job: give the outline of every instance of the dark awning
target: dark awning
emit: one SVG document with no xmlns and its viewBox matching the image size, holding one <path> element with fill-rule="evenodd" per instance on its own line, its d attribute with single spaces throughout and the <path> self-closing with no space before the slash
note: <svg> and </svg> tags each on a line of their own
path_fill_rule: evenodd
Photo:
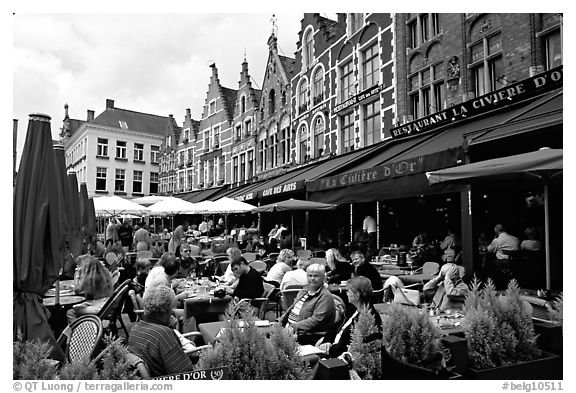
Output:
<svg viewBox="0 0 576 393">
<path fill-rule="evenodd" d="M 209 198 L 226 189 L 229 186 L 220 186 L 222 187 L 217 187 L 204 190 L 198 190 L 194 191 L 184 194 L 175 195 L 175 196 L 189 202 L 195 203 L 203 201 Z"/>
<path fill-rule="evenodd" d="M 494 140 L 527 133 L 536 130 L 559 126 L 563 124 L 563 89 L 559 89 L 548 93 L 526 106 L 510 114 L 492 127 L 481 132 L 476 132 L 468 136 L 470 146 L 476 145 Z"/>
</svg>

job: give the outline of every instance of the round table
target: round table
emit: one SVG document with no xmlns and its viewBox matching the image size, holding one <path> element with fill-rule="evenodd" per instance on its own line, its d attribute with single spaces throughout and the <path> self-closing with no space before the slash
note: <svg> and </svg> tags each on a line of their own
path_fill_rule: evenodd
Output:
<svg viewBox="0 0 576 393">
<path fill-rule="evenodd" d="M 86 298 L 82 296 L 61 296 L 59 300 L 59 304 L 62 306 L 70 306 L 84 302 Z M 49 297 L 43 299 L 43 304 L 47 307 L 51 307 L 55 306 L 55 297 Z"/>
</svg>

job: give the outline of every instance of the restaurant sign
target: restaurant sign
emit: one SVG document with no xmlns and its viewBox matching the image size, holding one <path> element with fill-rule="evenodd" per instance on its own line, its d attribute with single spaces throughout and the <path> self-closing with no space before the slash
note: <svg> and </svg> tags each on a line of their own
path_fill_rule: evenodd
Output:
<svg viewBox="0 0 576 393">
<path fill-rule="evenodd" d="M 164 376 L 156 377 L 151 379 L 158 380 L 228 380 L 228 367 L 225 366 L 216 368 L 186 372 Z"/>
<path fill-rule="evenodd" d="M 256 196 L 256 194 L 252 192 L 245 194 L 234 197 L 236 200 L 243 202 L 245 201 L 254 199 Z"/>
<path fill-rule="evenodd" d="M 349 107 L 354 105 L 379 93 L 383 89 L 383 85 L 380 85 L 373 87 L 366 90 L 357 95 L 352 97 L 333 108 L 332 115 L 336 114 L 348 108 Z"/>
<path fill-rule="evenodd" d="M 304 188 L 304 180 L 297 181 L 286 183 L 279 185 L 260 191 L 260 197 L 266 197 L 284 193 L 298 190 Z"/>
<path fill-rule="evenodd" d="M 458 147 L 443 151 L 399 161 L 384 164 L 367 169 L 349 172 L 316 180 L 307 184 L 307 191 L 320 191 L 349 186 L 364 183 L 379 181 L 423 172 L 444 167 L 456 165 L 462 159 L 462 149 Z"/>
<path fill-rule="evenodd" d="M 455 121 L 463 119 L 515 103 L 530 97 L 562 86 L 563 80 L 563 67 L 560 66 L 517 83 L 511 84 L 503 88 L 451 107 L 409 123 L 391 129 L 391 134 L 392 138 L 397 139 L 423 133 L 437 128 Z"/>
</svg>

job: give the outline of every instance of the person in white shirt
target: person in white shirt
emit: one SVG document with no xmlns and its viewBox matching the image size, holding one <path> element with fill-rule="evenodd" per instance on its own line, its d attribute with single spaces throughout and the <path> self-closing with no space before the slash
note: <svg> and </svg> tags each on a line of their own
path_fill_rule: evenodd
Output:
<svg viewBox="0 0 576 393">
<path fill-rule="evenodd" d="M 299 258 L 296 264 L 297 269 L 290 271 L 286 272 L 283 276 L 280 285 L 281 290 L 287 289 L 286 288 L 291 285 L 297 285 L 304 286 L 308 284 L 307 278 L 306 269 L 310 264 L 310 261 L 307 259 Z"/>
<path fill-rule="evenodd" d="M 368 238 L 367 251 L 367 256 L 370 260 L 371 255 L 372 257 L 376 251 L 376 234 L 377 236 L 376 222 L 372 216 L 367 215 L 363 222 L 363 231 L 367 234 Z"/>
<path fill-rule="evenodd" d="M 282 249 L 279 254 L 277 258 L 276 262 L 270 269 L 266 277 L 265 276 L 265 281 L 271 283 L 278 288 L 285 274 L 292 271 L 292 266 L 294 255 L 293 251 L 289 249 Z"/>
<path fill-rule="evenodd" d="M 283 233 L 285 231 L 287 231 L 287 228 L 283 226 L 285 225 L 281 223 L 280 226 L 276 232 L 276 233 L 274 237 L 279 241 L 282 239 Z"/>
<path fill-rule="evenodd" d="M 506 232 L 505 227 L 501 224 L 497 224 L 494 229 L 495 233 L 495 237 L 487 248 L 488 252 L 495 253 L 497 260 L 508 260 L 510 256 L 503 252 L 505 251 L 512 251 L 519 250 L 520 244 L 519 239 L 514 236 L 510 235 Z"/>
</svg>

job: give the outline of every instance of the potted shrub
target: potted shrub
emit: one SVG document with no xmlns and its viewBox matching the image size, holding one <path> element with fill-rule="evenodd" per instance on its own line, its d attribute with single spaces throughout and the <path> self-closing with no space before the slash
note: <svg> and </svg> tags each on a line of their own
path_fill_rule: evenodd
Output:
<svg viewBox="0 0 576 393">
<path fill-rule="evenodd" d="M 57 362 L 52 361 L 49 357 L 51 347 L 49 343 L 38 340 L 27 341 L 23 339 L 23 335 L 20 330 L 17 333 L 17 341 L 13 343 L 13 380 L 47 380 L 56 378 L 57 368 Z"/>
<path fill-rule="evenodd" d="M 241 328 L 239 319 L 232 316 L 235 312 L 230 313 L 230 328 L 225 330 L 213 347 L 202 353 L 195 369 L 206 369 L 227 366 L 229 379 L 236 380 L 304 379 L 308 377 L 308 370 L 297 354 L 297 344 L 295 339 L 289 331 L 278 325 L 273 327 L 271 331 L 265 333 L 255 326 L 253 317 L 249 312 L 241 311 L 241 315 L 243 323 Z"/>
<path fill-rule="evenodd" d="M 381 355 L 380 355 L 382 340 L 378 339 L 367 343 L 364 342 L 364 338 L 374 334 L 378 331 L 374 324 L 374 318 L 368 309 L 364 308 L 360 311 L 358 319 L 352 331 L 352 337 L 349 350 L 354 360 L 354 369 L 361 379 L 380 379 L 382 375 L 381 364 Z"/>
<path fill-rule="evenodd" d="M 534 328 L 538 338 L 538 344 L 541 349 L 555 354 L 562 355 L 563 353 L 563 295 L 562 293 L 552 302 L 548 311 L 549 317 L 549 321 L 540 320 L 534 321 Z"/>
<path fill-rule="evenodd" d="M 491 280 L 482 288 L 480 281 L 475 278 L 471 285 L 471 290 L 466 297 L 464 308 L 464 325 L 465 333 L 468 344 L 468 353 L 470 364 L 469 378 L 478 379 L 552 379 L 557 378 L 556 369 L 560 363 L 557 356 L 540 351 L 536 344 L 536 337 L 532 321 L 530 307 L 521 298 L 518 286 L 515 280 L 510 281 L 504 297 L 498 294 Z"/>
</svg>

